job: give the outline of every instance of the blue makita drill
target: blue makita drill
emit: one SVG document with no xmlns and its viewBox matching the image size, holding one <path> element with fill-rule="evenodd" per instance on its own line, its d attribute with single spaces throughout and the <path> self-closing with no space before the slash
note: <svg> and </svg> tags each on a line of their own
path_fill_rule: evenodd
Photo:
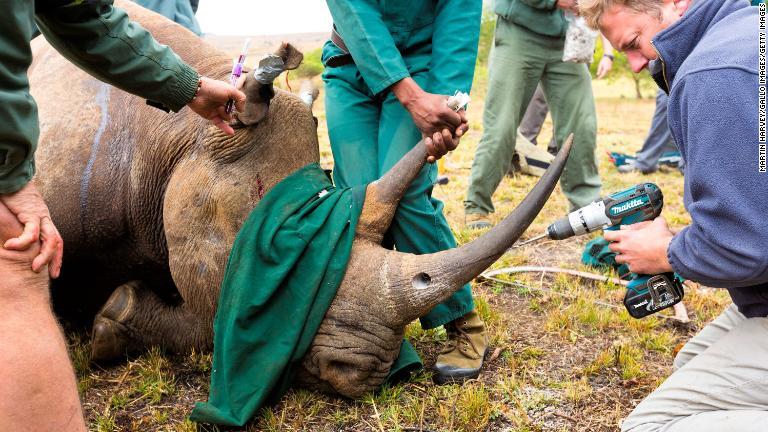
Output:
<svg viewBox="0 0 768 432">
<path fill-rule="evenodd" d="M 663 205 L 663 196 L 661 190 L 654 183 L 643 183 L 610 195 L 605 198 L 597 200 L 556 221 L 548 227 L 546 233 L 520 244 L 526 244 L 544 238 L 559 240 L 603 229 L 614 230 L 619 229 L 621 225 L 628 225 L 654 219 L 660 215 Z M 671 306 L 682 300 L 684 294 L 680 277 L 671 272 L 657 275 L 634 275 L 629 284 L 624 300 L 624 304 L 631 317 L 641 318 Z"/>
</svg>

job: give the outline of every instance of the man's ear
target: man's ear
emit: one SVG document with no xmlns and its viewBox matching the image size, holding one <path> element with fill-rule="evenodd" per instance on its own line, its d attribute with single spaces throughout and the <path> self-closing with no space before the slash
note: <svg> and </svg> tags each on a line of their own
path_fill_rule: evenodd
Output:
<svg viewBox="0 0 768 432">
<path fill-rule="evenodd" d="M 241 89 L 246 95 L 246 101 L 244 111 L 235 115 L 237 119 L 232 127 L 241 127 L 255 125 L 267 115 L 270 101 L 274 96 L 273 80 L 284 71 L 296 69 L 303 59 L 303 54 L 292 45 L 284 42 L 275 53 L 262 59 L 257 68 L 247 74 Z"/>
</svg>

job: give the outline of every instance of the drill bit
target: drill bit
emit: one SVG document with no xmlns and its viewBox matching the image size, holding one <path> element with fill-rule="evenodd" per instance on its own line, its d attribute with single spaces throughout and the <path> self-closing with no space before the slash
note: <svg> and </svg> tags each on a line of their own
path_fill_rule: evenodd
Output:
<svg viewBox="0 0 768 432">
<path fill-rule="evenodd" d="M 542 234 L 525 241 L 518 243 L 517 243 L 511 247 L 513 248 L 517 248 L 540 240 L 546 237 L 547 237 L 548 234 L 546 232 Z"/>
</svg>

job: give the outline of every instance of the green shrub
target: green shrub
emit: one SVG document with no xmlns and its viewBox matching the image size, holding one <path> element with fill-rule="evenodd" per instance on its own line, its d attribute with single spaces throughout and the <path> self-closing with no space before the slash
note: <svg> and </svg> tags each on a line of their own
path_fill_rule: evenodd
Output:
<svg viewBox="0 0 768 432">
<path fill-rule="evenodd" d="M 302 64 L 297 68 L 296 73 L 300 78 L 311 78 L 320 75 L 323 71 L 324 67 L 321 61 L 322 48 L 318 48 L 305 54 Z"/>
</svg>

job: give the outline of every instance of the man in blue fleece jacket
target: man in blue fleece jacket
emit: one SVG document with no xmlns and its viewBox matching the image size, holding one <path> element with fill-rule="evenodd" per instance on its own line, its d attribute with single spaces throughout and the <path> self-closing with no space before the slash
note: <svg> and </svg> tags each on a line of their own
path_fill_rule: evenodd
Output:
<svg viewBox="0 0 768 432">
<path fill-rule="evenodd" d="M 758 93 L 766 87 L 758 81 L 759 11 L 744 0 L 700 0 L 690 5 L 688 0 L 583 0 L 580 10 L 592 26 L 599 28 L 615 47 L 625 52 L 635 72 L 647 66 L 661 88 L 669 94 L 668 123 L 686 162 L 684 202 L 693 222 L 674 235 L 663 218 L 619 232 L 604 234 L 618 254 L 616 262 L 627 263 L 633 272 L 649 274 L 673 271 L 688 279 L 729 290 L 734 304 L 685 345 L 675 360 L 676 372 L 638 406 L 622 424 L 623 431 L 755 431 L 768 429 L 768 287 L 768 174 L 760 171 L 760 149 L 758 141 Z"/>
</svg>

